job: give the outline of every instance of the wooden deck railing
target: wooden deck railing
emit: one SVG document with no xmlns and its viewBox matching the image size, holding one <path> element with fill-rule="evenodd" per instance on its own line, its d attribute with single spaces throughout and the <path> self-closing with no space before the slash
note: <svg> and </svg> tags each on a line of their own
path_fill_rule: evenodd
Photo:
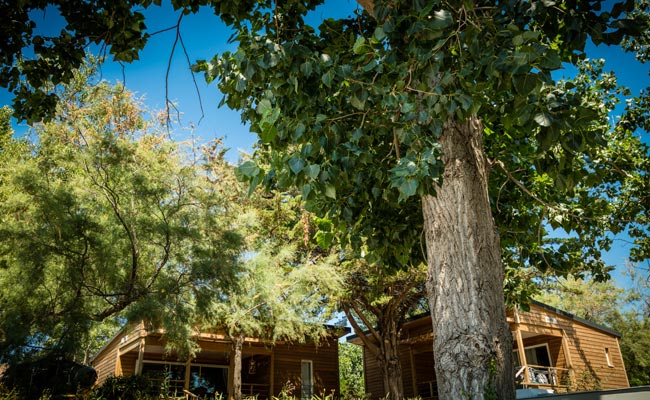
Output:
<svg viewBox="0 0 650 400">
<path fill-rule="evenodd" d="M 568 391 L 570 386 L 570 370 L 565 368 L 533 365 L 529 365 L 518 367 L 515 375 L 516 383 L 525 386 L 523 387 L 544 388 L 550 388 L 555 390 Z"/>
<path fill-rule="evenodd" d="M 270 385 L 268 384 L 246 383 L 242 383 L 242 395 L 245 397 L 250 397 L 254 396 L 260 399 L 264 399 L 269 398 L 270 394 L 269 391 Z"/>
</svg>

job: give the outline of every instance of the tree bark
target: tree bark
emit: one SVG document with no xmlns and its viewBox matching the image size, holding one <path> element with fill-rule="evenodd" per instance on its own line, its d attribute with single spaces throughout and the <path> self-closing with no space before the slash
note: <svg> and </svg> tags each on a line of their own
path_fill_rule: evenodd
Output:
<svg viewBox="0 0 650 400">
<path fill-rule="evenodd" d="M 385 394 L 389 400 L 402 400 L 404 396 L 402 377 L 402 370 L 398 344 L 399 342 L 399 334 L 394 317 L 389 317 L 384 321 L 384 325 L 381 330 L 383 334 L 383 343 L 380 344 L 380 354 L 378 354 L 378 359 L 382 372 Z"/>
<path fill-rule="evenodd" d="M 240 334 L 236 336 L 230 336 L 232 344 L 234 362 L 233 371 L 233 392 L 230 397 L 235 400 L 242 400 L 242 349 L 244 340 L 244 336 Z"/>
<path fill-rule="evenodd" d="M 482 142 L 483 128 L 479 119 L 474 117 L 465 122 L 448 122 L 440 139 L 443 154 L 444 170 L 441 184 L 436 187 L 436 196 L 424 196 L 422 202 L 428 261 L 427 294 L 431 309 L 434 337 L 434 356 L 439 400 L 464 398 L 478 399 L 491 398 L 514 399 L 514 378 L 512 372 L 512 339 L 506 319 L 503 289 L 503 273 L 499 239 L 491 212 L 488 190 L 488 165 Z"/>
</svg>

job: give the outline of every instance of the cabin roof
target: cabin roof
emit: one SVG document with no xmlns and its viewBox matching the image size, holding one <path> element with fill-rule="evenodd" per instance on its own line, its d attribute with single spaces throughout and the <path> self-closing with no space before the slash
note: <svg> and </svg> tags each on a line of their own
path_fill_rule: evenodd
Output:
<svg viewBox="0 0 650 400">
<path fill-rule="evenodd" d="M 604 325 L 598 324 L 557 308 L 535 300 L 531 300 L 530 304 L 564 317 L 598 330 L 619 338 L 623 335 L 619 332 Z M 404 325 L 409 327 L 419 323 L 424 323 L 430 315 L 427 311 L 410 317 L 406 320 Z M 353 334 L 346 338 L 347 342 L 358 344 L 361 344 L 357 334 Z M 363 334 L 367 334 L 371 331 L 367 330 Z"/>
<path fill-rule="evenodd" d="M 104 344 L 90 359 L 90 363 L 92 364 L 93 360 L 105 351 L 107 347 L 111 345 L 121 335 L 126 331 L 133 329 L 138 325 L 142 325 L 140 326 L 147 331 L 147 336 L 151 334 L 159 334 L 160 332 L 153 330 L 145 328 L 142 321 L 139 323 L 127 323 L 108 340 Z M 343 326 L 328 324 L 322 325 L 328 330 L 331 335 L 338 339 L 351 333 L 351 328 Z M 253 339 L 249 337 L 248 339 Z"/>
<path fill-rule="evenodd" d="M 608 327 L 577 316 L 571 313 L 561 310 L 557 308 L 538 301 L 531 300 L 531 304 L 533 304 L 548 311 L 552 312 L 588 326 L 619 338 L 623 335 L 620 332 Z"/>
</svg>

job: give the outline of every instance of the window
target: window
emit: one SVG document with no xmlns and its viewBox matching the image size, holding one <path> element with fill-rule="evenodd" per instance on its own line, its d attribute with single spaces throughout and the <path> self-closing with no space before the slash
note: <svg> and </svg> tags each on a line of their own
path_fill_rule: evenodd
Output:
<svg viewBox="0 0 650 400">
<path fill-rule="evenodd" d="M 614 367 L 613 363 L 612 362 L 610 357 L 609 350 L 608 348 L 605 348 L 605 355 L 608 367 Z"/>
<path fill-rule="evenodd" d="M 552 366 L 550 354 L 547 344 L 542 344 L 540 345 L 532 346 L 524 348 L 526 359 L 527 365 L 543 366 L 548 367 Z M 514 350 L 515 356 L 515 362 L 518 363 L 519 361 L 517 353 L 517 350 Z"/>
<path fill-rule="evenodd" d="M 182 395 L 185 382 L 185 365 L 178 363 L 150 362 L 145 361 L 143 368 L 142 375 L 150 379 L 152 383 L 152 395 L 160 395 L 177 396 Z"/>
<path fill-rule="evenodd" d="M 301 399 L 310 400 L 313 396 L 313 365 L 311 360 L 301 360 Z"/>
<path fill-rule="evenodd" d="M 224 398 L 228 398 L 228 367 L 218 367 L 202 365 L 195 365 L 193 364 L 190 369 L 190 377 L 189 390 L 193 393 L 202 397 L 207 396 L 213 398 L 218 394 L 222 395 Z"/>
<path fill-rule="evenodd" d="M 145 361 L 143 365 L 142 375 L 148 378 L 152 384 L 150 394 L 156 396 L 162 395 L 171 396 L 182 396 L 186 381 L 186 364 L 174 362 Z M 223 395 L 223 398 L 228 398 L 228 367 L 199 364 L 191 364 L 189 374 L 189 381 L 188 385 L 191 392 L 205 396 L 213 397 L 217 393 Z"/>
</svg>

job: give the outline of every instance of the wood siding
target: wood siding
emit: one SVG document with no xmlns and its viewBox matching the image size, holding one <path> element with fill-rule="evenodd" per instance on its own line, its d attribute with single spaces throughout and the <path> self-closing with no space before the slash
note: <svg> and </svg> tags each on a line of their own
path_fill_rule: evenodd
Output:
<svg viewBox="0 0 650 400">
<path fill-rule="evenodd" d="M 411 350 L 413 354 L 413 365 L 415 368 L 415 392 L 414 396 L 419 396 L 425 398 L 437 398 L 437 392 L 436 379 L 433 355 L 433 349 L 432 344 L 419 344 L 411 346 Z M 410 363 L 408 368 L 411 368 Z"/>
<path fill-rule="evenodd" d="M 630 387 L 626 374 L 617 336 L 611 332 L 591 326 L 586 322 L 564 313 L 556 313 L 551 309 L 538 305 L 532 304 L 530 312 L 519 312 L 519 319 L 522 331 L 528 329 L 532 331 L 539 330 L 543 327 L 565 334 L 569 345 L 570 354 L 576 382 L 573 382 L 573 386 L 579 389 L 613 389 Z M 549 348 L 555 366 L 567 369 L 566 358 L 561 350 L 561 337 L 554 337 L 549 340 Z M 607 348 L 612 366 L 608 366 L 605 353 Z M 528 346 L 534 338 L 524 339 L 524 345 Z"/>
<path fill-rule="evenodd" d="M 273 345 L 254 339 L 247 339 L 242 350 L 242 364 L 248 367 L 252 359 L 259 367 L 255 374 L 249 375 L 247 370 L 242 370 L 243 391 L 255 390 L 261 399 L 270 395 L 278 396 L 284 388 L 293 387 L 292 394 L 300 399 L 301 389 L 301 362 L 306 359 L 312 362 L 313 394 L 321 397 L 332 394 L 339 396 L 338 336 L 332 336 L 321 342 L 318 346 L 309 343 L 299 344 L 280 343 Z M 92 364 L 98 373 L 97 385 L 102 385 L 109 376 L 126 376 L 138 373 L 138 359 L 140 355 L 141 341 L 144 340 L 142 357 L 144 362 L 179 362 L 177 354 L 165 352 L 164 342 L 158 333 L 147 333 L 141 324 L 136 328 L 126 329 L 111 340 L 92 360 Z M 198 343 L 201 350 L 191 362 L 196 364 L 232 367 L 229 363 L 232 359 L 230 342 L 221 335 L 201 335 Z"/>
<path fill-rule="evenodd" d="M 573 367 L 573 381 L 566 382 L 571 390 L 606 389 L 625 388 L 629 386 L 616 333 L 606 328 L 597 326 L 586 321 L 542 304 L 533 303 L 529 312 L 509 313 L 508 318 L 512 332 L 518 329 L 522 332 L 524 348 L 546 343 L 553 367 L 566 368 Z M 436 398 L 436 387 L 432 345 L 432 324 L 429 316 L 426 316 L 406 323 L 402 329 L 400 351 L 404 392 L 405 397 Z M 385 394 L 380 368 L 374 355 L 364 345 L 363 354 L 366 391 L 372 400 L 382 398 Z M 568 358 L 563 349 L 563 339 L 567 342 L 569 351 Z M 604 349 L 608 349 L 611 366 L 607 362 Z M 361 344 L 358 338 L 352 342 Z M 571 360 L 572 366 L 568 365 L 567 360 Z M 517 345 L 513 339 L 515 350 Z"/>
<path fill-rule="evenodd" d="M 137 324 L 123 330 L 111 339 L 98 353 L 92 360 L 91 364 L 98 374 L 96 385 L 100 385 L 104 383 L 108 377 L 115 376 L 119 376 L 123 374 L 122 359 L 128 363 L 129 359 L 125 360 L 123 354 L 119 354 L 119 349 L 131 346 L 139 340 L 143 332 L 143 328 L 141 324 Z M 128 365 L 127 370 L 131 369 Z"/>
<path fill-rule="evenodd" d="M 366 394 L 371 398 L 375 398 L 384 397 L 385 392 L 381 370 L 374 354 L 365 346 L 363 348 L 364 370 L 365 386 Z"/>
<path fill-rule="evenodd" d="M 275 397 L 284 389 L 292 389 L 292 394 L 299 398 L 301 385 L 301 360 L 311 360 L 313 365 L 314 394 L 321 397 L 332 394 L 338 396 L 339 391 L 338 339 L 332 338 L 316 347 L 312 344 L 279 344 L 273 347 L 274 371 L 273 388 Z"/>
</svg>

